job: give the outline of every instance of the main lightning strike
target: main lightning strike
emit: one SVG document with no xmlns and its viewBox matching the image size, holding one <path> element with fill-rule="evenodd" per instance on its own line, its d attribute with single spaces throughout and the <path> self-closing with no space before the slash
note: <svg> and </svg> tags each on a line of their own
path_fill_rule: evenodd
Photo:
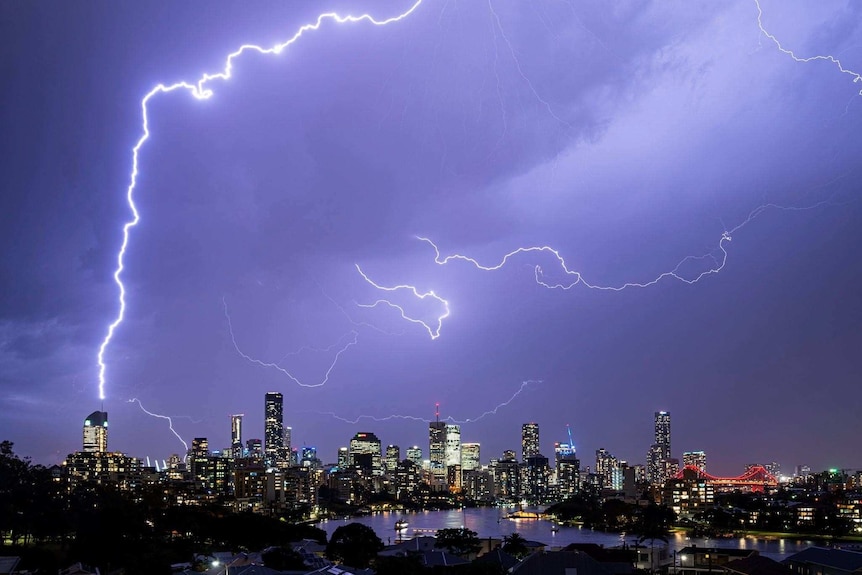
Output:
<svg viewBox="0 0 862 575">
<path fill-rule="evenodd" d="M 390 292 L 396 292 L 402 290 L 406 290 L 412 293 L 418 299 L 423 300 L 430 298 L 440 303 L 443 307 L 443 313 L 437 316 L 435 325 L 431 325 L 422 320 L 408 316 L 403 307 L 388 300 L 384 299 L 379 299 L 370 304 L 361 304 L 357 303 L 358 307 L 369 308 L 375 308 L 380 305 L 385 305 L 398 310 L 402 318 L 409 322 L 421 325 L 427 332 L 432 340 L 436 339 L 440 336 L 443 320 L 450 316 L 449 302 L 436 294 L 432 289 L 426 292 L 420 292 L 414 285 L 403 284 L 389 287 L 378 284 L 368 277 L 357 264 L 355 267 L 364 280 L 378 290 Z"/>
<path fill-rule="evenodd" d="M 421 4 L 423 0 L 417 0 L 408 10 L 390 18 L 379 20 L 368 14 L 342 16 L 335 12 L 320 14 L 315 22 L 301 26 L 294 35 L 287 40 L 270 48 L 266 48 L 251 44 L 244 44 L 227 56 L 223 70 L 213 74 L 203 74 L 195 84 L 183 81 L 168 85 L 159 84 L 150 90 L 141 101 L 142 123 L 142 135 L 132 149 L 132 169 L 126 193 L 126 200 L 133 217 L 123 225 L 123 239 L 117 255 L 117 266 L 112 277 L 119 290 L 119 309 L 115 320 L 109 324 L 106 336 L 100 344 L 97 356 L 100 399 L 105 400 L 105 381 L 106 365 L 104 356 L 116 330 L 123 321 L 126 307 L 126 290 L 121 278 L 125 265 L 124 259 L 129 243 L 130 230 L 140 222 L 140 215 L 134 202 L 134 193 L 139 172 L 139 153 L 145 143 L 149 140 L 148 105 L 149 101 L 158 94 L 165 94 L 180 90 L 186 90 L 197 100 L 208 100 L 213 94 L 213 90 L 206 86 L 214 80 L 229 80 L 232 74 L 233 61 L 247 51 L 253 51 L 265 55 L 273 54 L 277 55 L 300 39 L 306 32 L 318 30 L 325 21 L 331 20 L 338 24 L 368 22 L 376 26 L 382 26 L 400 21 L 412 14 Z"/>
<path fill-rule="evenodd" d="M 798 57 L 793 50 L 785 48 L 775 36 L 766 30 L 762 22 L 763 12 L 759 0 L 754 0 L 758 12 L 757 21 L 760 32 L 774 43 L 779 51 L 789 56 L 795 61 L 801 63 L 806 63 L 820 60 L 829 62 L 833 64 L 838 68 L 840 72 L 852 76 L 854 83 L 862 83 L 862 74 L 846 68 L 843 65 L 838 59 L 831 55 L 819 55 L 807 57 Z M 861 88 L 858 95 L 862 95 L 862 90 Z"/>
<path fill-rule="evenodd" d="M 329 380 L 330 375 L 336 366 L 342 354 L 350 348 L 358 343 L 358 332 L 352 330 L 343 336 L 334 344 L 326 348 L 327 351 L 333 349 L 349 335 L 350 339 L 335 354 L 321 381 L 317 383 L 305 383 L 285 368 L 274 362 L 266 362 L 250 356 L 241 350 L 236 340 L 226 302 L 223 299 L 224 307 L 224 313 L 227 323 L 232 343 L 237 353 L 247 361 L 261 367 L 277 370 L 301 387 L 312 388 L 321 387 L 325 385 Z"/>
<path fill-rule="evenodd" d="M 451 415 L 441 420 L 455 424 L 464 424 L 473 423 L 492 415 L 496 415 L 499 409 L 507 406 L 531 385 L 537 384 L 541 384 L 543 380 L 527 380 L 522 382 L 517 391 L 507 400 L 488 410 L 477 416 L 460 420 L 454 419 Z M 409 415 L 392 415 L 381 417 L 369 415 L 361 415 L 354 419 L 350 419 L 340 416 L 333 412 L 313 412 L 319 415 L 327 415 L 349 424 L 356 424 L 360 421 L 365 419 L 377 422 L 381 422 L 393 420 L 404 420 L 426 422 L 428 418 Z"/>
</svg>

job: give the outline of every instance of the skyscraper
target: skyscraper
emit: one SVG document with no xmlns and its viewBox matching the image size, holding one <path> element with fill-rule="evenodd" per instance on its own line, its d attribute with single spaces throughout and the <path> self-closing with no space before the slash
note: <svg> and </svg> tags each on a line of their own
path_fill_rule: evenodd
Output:
<svg viewBox="0 0 862 575">
<path fill-rule="evenodd" d="M 480 456 L 480 443 L 461 443 L 461 461 L 462 471 L 469 471 L 481 469 Z"/>
<path fill-rule="evenodd" d="M 436 420 L 429 423 L 429 451 L 430 469 L 434 483 L 438 485 L 444 484 L 446 480 L 446 463 L 445 459 L 446 445 L 446 423 L 439 421 L 439 404 L 436 405 Z"/>
<path fill-rule="evenodd" d="M 422 449 L 418 446 L 412 446 L 407 449 L 406 454 L 406 459 L 410 460 L 417 466 L 421 468 L 422 466 Z"/>
<path fill-rule="evenodd" d="M 243 457 L 242 428 L 242 421 L 244 414 L 231 415 L 231 455 L 234 459 Z"/>
<path fill-rule="evenodd" d="M 88 416 L 85 420 L 83 428 L 83 452 L 107 452 L 107 447 L 108 417 L 107 412 L 101 411 L 95 411 Z"/>
<path fill-rule="evenodd" d="M 650 483 L 657 484 L 662 484 L 667 480 L 670 467 L 671 451 L 671 428 L 670 413 L 663 411 L 659 411 L 654 413 L 654 437 L 655 441 L 648 452 L 647 459 L 647 478 Z"/>
<path fill-rule="evenodd" d="M 693 466 L 704 472 L 706 471 L 706 455 L 704 451 L 692 451 L 683 453 L 683 464 L 686 466 Z"/>
<path fill-rule="evenodd" d="M 374 433 L 366 432 L 358 432 L 351 440 L 349 446 L 349 462 L 350 466 L 358 469 L 364 469 L 371 472 L 374 475 L 382 475 L 383 471 L 381 451 L 381 442 Z"/>
<path fill-rule="evenodd" d="M 445 427 L 445 435 L 446 439 L 445 450 L 445 466 L 461 465 L 461 439 L 460 426 L 455 424 L 447 424 Z"/>
<path fill-rule="evenodd" d="M 400 461 L 400 447 L 396 445 L 388 445 L 386 449 L 385 462 L 385 466 L 387 473 L 391 473 L 395 471 Z"/>
<path fill-rule="evenodd" d="M 670 413 L 663 411 L 655 412 L 655 444 L 662 448 L 663 458 L 667 459 L 671 458 L 671 422 Z"/>
<path fill-rule="evenodd" d="M 536 423 L 526 423 L 522 425 L 522 460 L 526 461 L 528 457 L 536 456 L 540 454 L 539 439 L 539 425 Z"/>
<path fill-rule="evenodd" d="M 284 433 L 283 424 L 283 397 L 281 393 L 275 392 L 268 392 L 265 396 L 265 421 L 264 452 L 266 465 L 271 467 L 277 464 L 279 457 L 279 450 L 283 448 L 283 437 Z"/>
</svg>

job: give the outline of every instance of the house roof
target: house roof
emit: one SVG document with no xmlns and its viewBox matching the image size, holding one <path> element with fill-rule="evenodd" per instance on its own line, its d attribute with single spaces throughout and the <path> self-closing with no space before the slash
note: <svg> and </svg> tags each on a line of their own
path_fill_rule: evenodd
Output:
<svg viewBox="0 0 862 575">
<path fill-rule="evenodd" d="M 725 570 L 742 575 L 793 575 L 793 571 L 785 565 L 763 556 L 759 555 L 752 555 L 752 556 L 731 561 L 722 566 Z"/>
<path fill-rule="evenodd" d="M 678 555 L 689 554 L 702 554 L 706 553 L 720 555 L 741 557 L 739 558 L 747 557 L 753 554 L 758 554 L 757 550 L 749 549 L 715 548 L 713 547 L 688 546 L 676 552 Z"/>
<path fill-rule="evenodd" d="M 0 558 L 0 574 L 9 574 L 14 572 L 17 566 L 20 561 L 20 557 L 16 556 L 5 556 Z"/>
<path fill-rule="evenodd" d="M 429 567 L 440 566 L 449 566 L 460 565 L 469 563 L 470 562 L 456 555 L 447 552 L 443 550 L 436 550 L 423 552 L 421 556 L 424 565 Z"/>
<path fill-rule="evenodd" d="M 378 555 L 385 556 L 404 555 L 410 552 L 418 552 L 435 551 L 436 538 L 429 536 L 420 536 L 384 548 Z"/>
<path fill-rule="evenodd" d="M 848 572 L 853 572 L 862 569 L 862 553 L 854 551 L 839 549 L 831 549 L 816 547 L 811 547 L 789 557 L 783 561 L 784 564 L 793 563 L 803 563 L 814 564 L 829 567 L 841 571 Z"/>
<path fill-rule="evenodd" d="M 513 575 L 565 575 L 567 569 L 575 569 L 578 575 L 609 575 L 608 571 L 599 563 L 584 553 L 576 551 L 561 551 L 547 552 L 543 551 L 531 554 L 511 570 Z"/>
<path fill-rule="evenodd" d="M 482 555 L 473 561 L 476 563 L 487 563 L 501 565 L 505 571 L 507 571 L 519 563 L 519 560 L 513 556 L 499 548 L 495 549 Z"/>
</svg>

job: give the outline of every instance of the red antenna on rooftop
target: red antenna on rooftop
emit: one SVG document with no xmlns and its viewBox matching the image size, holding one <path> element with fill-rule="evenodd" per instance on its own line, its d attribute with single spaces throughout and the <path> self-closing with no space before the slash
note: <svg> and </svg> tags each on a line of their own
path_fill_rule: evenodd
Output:
<svg viewBox="0 0 862 575">
<path fill-rule="evenodd" d="M 435 409 L 436 421 L 439 422 L 439 403 L 438 401 L 435 405 Z"/>
</svg>

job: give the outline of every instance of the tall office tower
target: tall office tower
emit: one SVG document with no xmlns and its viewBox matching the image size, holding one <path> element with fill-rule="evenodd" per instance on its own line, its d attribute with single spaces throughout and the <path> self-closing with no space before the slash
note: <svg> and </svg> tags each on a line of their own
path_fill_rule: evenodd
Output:
<svg viewBox="0 0 862 575">
<path fill-rule="evenodd" d="M 780 477 L 781 471 L 780 464 L 776 462 L 771 462 L 764 465 L 764 468 L 772 475 L 777 479 Z"/>
<path fill-rule="evenodd" d="M 254 438 L 255 439 L 248 439 L 246 442 L 246 456 L 250 458 L 259 460 L 263 457 L 262 444 L 262 440 Z"/>
<path fill-rule="evenodd" d="M 242 432 L 242 421 L 244 414 L 231 415 L 231 447 L 230 451 L 233 458 L 239 458 L 243 457 Z"/>
<path fill-rule="evenodd" d="M 684 466 L 693 466 L 704 472 L 706 471 L 706 455 L 704 451 L 691 451 L 683 453 L 683 462 Z"/>
<path fill-rule="evenodd" d="M 460 465 L 461 463 L 461 439 L 460 426 L 455 424 L 447 424 L 445 428 L 446 445 L 445 446 L 445 466 Z"/>
<path fill-rule="evenodd" d="M 289 466 L 297 463 L 297 458 L 296 456 L 297 450 L 292 447 L 292 427 L 288 426 L 283 426 L 283 436 L 282 438 L 283 446 L 279 451 L 279 460 L 285 465 Z"/>
<path fill-rule="evenodd" d="M 662 447 L 663 459 L 667 459 L 671 458 L 671 417 L 669 413 L 664 411 L 655 412 L 655 445 Z"/>
<path fill-rule="evenodd" d="M 539 441 L 539 425 L 536 423 L 526 423 L 522 425 L 522 460 L 526 461 L 528 457 L 536 456 L 540 454 Z"/>
<path fill-rule="evenodd" d="M 349 463 L 349 451 L 347 447 L 341 447 L 338 449 L 337 460 L 337 465 L 340 470 L 346 469 Z"/>
<path fill-rule="evenodd" d="M 480 456 L 480 443 L 462 443 L 461 448 L 461 463 L 462 471 L 469 471 L 481 469 Z"/>
<path fill-rule="evenodd" d="M 406 454 L 406 458 L 412 462 L 416 465 L 421 468 L 422 466 L 422 449 L 418 446 L 412 446 L 407 449 Z"/>
<path fill-rule="evenodd" d="M 386 449 L 385 462 L 385 467 L 387 472 L 390 473 L 394 472 L 397 468 L 400 461 L 400 447 L 396 445 L 388 445 Z"/>
<path fill-rule="evenodd" d="M 88 416 L 85 420 L 83 428 L 83 451 L 100 453 L 107 452 L 108 417 L 107 412 L 101 411 L 95 411 Z"/>
<path fill-rule="evenodd" d="M 446 446 L 446 423 L 439 421 L 439 403 L 436 406 L 436 420 L 429 423 L 429 451 L 430 469 L 433 481 L 437 486 L 445 484 L 446 479 L 446 462 L 445 458 Z"/>
<path fill-rule="evenodd" d="M 194 476 L 198 477 L 202 476 L 204 468 L 206 467 L 209 456 L 208 440 L 205 438 L 193 438 L 189 456 L 191 471 Z"/>
<path fill-rule="evenodd" d="M 611 489 L 619 489 L 614 483 L 617 478 L 619 464 L 617 458 L 612 455 L 604 448 L 599 448 L 596 452 L 595 474 L 601 478 L 601 487 Z"/>
<path fill-rule="evenodd" d="M 358 432 L 351 440 L 349 446 L 349 462 L 351 467 L 362 469 L 370 471 L 374 475 L 383 475 L 383 470 L 381 452 L 381 442 L 374 433 L 366 432 Z"/>
<path fill-rule="evenodd" d="M 664 483 L 663 476 L 663 471 L 664 451 L 663 447 L 656 444 L 652 444 L 647 454 L 646 475 L 646 480 L 651 484 L 655 485 Z"/>
<path fill-rule="evenodd" d="M 284 434 L 283 421 L 283 395 L 278 392 L 268 392 L 265 396 L 265 422 L 264 455 L 266 465 L 271 467 L 275 466 L 279 459 L 280 450 L 284 448 L 283 439 Z"/>
</svg>

